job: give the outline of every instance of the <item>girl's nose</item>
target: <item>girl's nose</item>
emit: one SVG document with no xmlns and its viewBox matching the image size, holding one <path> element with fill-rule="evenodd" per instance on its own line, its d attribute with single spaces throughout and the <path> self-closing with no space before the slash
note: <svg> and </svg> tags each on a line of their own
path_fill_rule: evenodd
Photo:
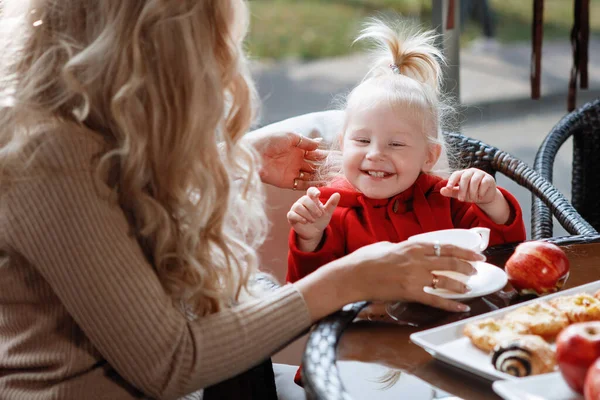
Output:
<svg viewBox="0 0 600 400">
<path fill-rule="evenodd" d="M 385 157 L 384 153 L 378 148 L 377 147 L 373 147 L 367 152 L 366 157 L 368 160 L 375 161 L 383 160 Z"/>
</svg>

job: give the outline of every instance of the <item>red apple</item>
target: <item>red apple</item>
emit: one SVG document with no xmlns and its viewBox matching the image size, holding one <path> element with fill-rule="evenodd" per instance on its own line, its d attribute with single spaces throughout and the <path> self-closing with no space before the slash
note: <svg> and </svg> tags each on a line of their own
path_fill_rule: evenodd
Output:
<svg viewBox="0 0 600 400">
<path fill-rule="evenodd" d="M 556 359 L 560 370 L 563 377 L 570 387 L 579 393 L 583 394 L 584 383 L 588 369 L 600 356 L 600 321 L 593 321 L 573 324 L 562 330 L 557 337 L 556 342 Z"/>
<path fill-rule="evenodd" d="M 586 400 L 600 400 L 600 359 L 598 359 L 590 366 L 586 375 L 584 386 L 584 396 Z"/>
<path fill-rule="evenodd" d="M 569 262 L 567 257 L 561 248 L 551 243 L 540 241 L 530 241 L 519 244 L 507 262 L 505 268 L 509 282 L 521 294 L 535 294 L 539 296 L 549 293 L 555 292 L 560 289 L 568 278 L 569 270 Z"/>
</svg>

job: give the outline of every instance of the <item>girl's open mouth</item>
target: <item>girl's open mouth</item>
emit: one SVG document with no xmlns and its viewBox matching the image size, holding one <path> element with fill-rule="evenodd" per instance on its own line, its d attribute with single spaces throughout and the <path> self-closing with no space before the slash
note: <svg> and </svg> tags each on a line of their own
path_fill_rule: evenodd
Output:
<svg viewBox="0 0 600 400">
<path fill-rule="evenodd" d="M 391 173 L 383 171 L 365 170 L 361 170 L 362 173 L 372 178 L 377 179 L 386 179 L 396 174 L 392 173 Z"/>
</svg>

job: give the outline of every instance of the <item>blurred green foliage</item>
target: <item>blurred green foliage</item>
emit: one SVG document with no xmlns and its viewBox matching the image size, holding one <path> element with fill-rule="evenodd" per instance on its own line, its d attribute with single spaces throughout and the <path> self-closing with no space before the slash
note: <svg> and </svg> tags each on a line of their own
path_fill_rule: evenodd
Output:
<svg viewBox="0 0 600 400">
<path fill-rule="evenodd" d="M 247 47 L 251 56 L 255 58 L 277 59 L 288 58 L 312 59 L 342 55 L 354 51 L 360 50 L 360 46 L 352 46 L 352 42 L 367 17 L 381 15 L 400 15 L 418 20 L 424 27 L 431 28 L 431 0 L 249 0 L 252 17 L 251 28 L 247 41 Z M 497 39 L 501 42 L 529 41 L 531 36 L 531 28 L 533 0 L 489 0 L 494 13 Z M 546 0 L 544 6 L 544 39 L 560 38 L 568 40 L 573 21 L 573 0 Z M 464 45 L 482 34 L 481 24 L 471 18 L 465 25 L 461 41 Z M 600 34 L 600 0 L 591 0 L 590 34 Z"/>
</svg>

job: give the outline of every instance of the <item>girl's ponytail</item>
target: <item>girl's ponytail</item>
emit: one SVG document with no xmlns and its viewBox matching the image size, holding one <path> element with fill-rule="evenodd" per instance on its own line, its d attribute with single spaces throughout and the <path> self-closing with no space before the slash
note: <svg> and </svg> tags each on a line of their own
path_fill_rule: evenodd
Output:
<svg viewBox="0 0 600 400">
<path fill-rule="evenodd" d="M 355 41 L 369 40 L 375 43 L 374 53 L 376 57 L 374 64 L 364 80 L 386 74 L 399 74 L 413 79 L 433 89 L 437 96 L 440 91 L 442 76 L 441 63 L 445 62 L 443 55 L 435 46 L 436 35 L 435 31 L 419 31 L 415 29 L 398 25 L 394 28 L 380 20 L 375 18 L 370 20 Z"/>
</svg>

